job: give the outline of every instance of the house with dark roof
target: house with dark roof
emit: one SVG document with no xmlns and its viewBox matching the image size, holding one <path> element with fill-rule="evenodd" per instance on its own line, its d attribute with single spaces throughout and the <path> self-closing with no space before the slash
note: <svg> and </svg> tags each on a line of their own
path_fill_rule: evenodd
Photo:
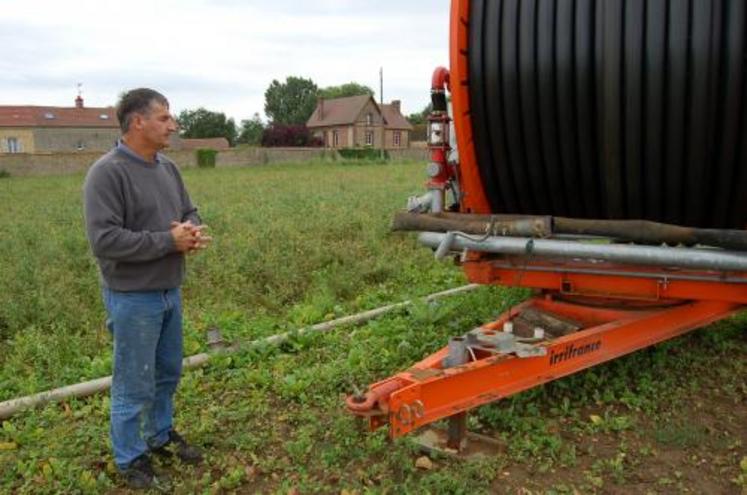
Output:
<svg viewBox="0 0 747 495">
<path fill-rule="evenodd" d="M 409 147 L 412 126 L 401 113 L 400 100 L 395 100 L 388 104 L 379 105 L 370 94 L 332 99 L 320 99 L 313 113 L 306 124 L 313 136 L 320 138 L 326 147 L 333 148 L 366 147 L 382 148 L 382 139 L 385 149 L 392 149 Z"/>
<path fill-rule="evenodd" d="M 83 97 L 77 96 L 74 107 L 26 106 L 0 106 L 0 153 L 29 153 L 91 151 L 103 151 L 112 147 L 121 134 L 114 107 L 92 108 L 84 107 Z"/>
</svg>

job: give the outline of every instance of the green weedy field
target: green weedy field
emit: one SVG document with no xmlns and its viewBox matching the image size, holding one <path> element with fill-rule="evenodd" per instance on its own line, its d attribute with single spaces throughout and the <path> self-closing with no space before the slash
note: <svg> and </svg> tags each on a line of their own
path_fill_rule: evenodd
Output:
<svg viewBox="0 0 747 495">
<path fill-rule="evenodd" d="M 185 373 L 178 401 L 178 428 L 208 451 L 205 466 L 161 466 L 172 478 L 174 493 L 709 493 L 747 493 L 747 340 L 745 315 L 481 409 L 470 416 L 470 428 L 499 438 L 504 448 L 495 458 L 467 461 L 434 457 L 432 470 L 416 469 L 417 448 L 407 439 L 389 443 L 384 430 L 370 435 L 342 408 L 342 397 L 353 389 L 393 374 L 444 345 L 447 339 L 493 317 L 526 294 L 515 290 L 485 288 L 431 305 L 421 304 L 360 326 L 295 339 L 279 348 L 265 348 L 215 360 L 203 369 Z M 331 162 L 230 169 L 186 170 L 185 180 L 216 240 L 211 250 L 190 259 L 189 280 L 185 288 L 186 324 L 185 354 L 205 351 L 205 329 L 218 325 L 229 340 L 257 338 L 464 284 L 460 270 L 449 263 L 438 263 L 409 236 L 388 234 L 388 221 L 409 195 L 421 191 L 423 163 L 349 164 Z M 105 328 L 96 272 L 83 235 L 80 194 L 82 177 L 0 178 L 0 401 L 110 373 L 110 338 Z M 108 444 L 108 398 L 99 396 L 29 411 L 3 422 L 0 431 L 0 493 L 124 493 L 111 463 Z"/>
</svg>

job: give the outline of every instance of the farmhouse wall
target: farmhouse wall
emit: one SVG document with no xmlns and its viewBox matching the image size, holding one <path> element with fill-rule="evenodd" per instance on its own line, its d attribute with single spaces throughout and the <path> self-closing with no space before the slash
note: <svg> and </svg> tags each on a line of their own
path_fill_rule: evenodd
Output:
<svg viewBox="0 0 747 495">
<path fill-rule="evenodd" d="M 72 152 L 80 149 L 101 152 L 110 149 L 120 137 L 120 130 L 115 128 L 35 128 L 34 133 L 35 148 L 37 152 L 42 152 L 46 151 L 53 152 L 68 151 Z"/>
<path fill-rule="evenodd" d="M 14 176 L 34 176 L 71 174 L 85 172 L 103 153 L 82 151 L 66 153 L 21 153 L 0 155 L 0 168 Z M 216 162 L 217 167 L 251 166 L 275 163 L 300 162 L 313 160 L 332 159 L 334 151 L 317 148 L 272 148 L 251 147 L 218 151 Z M 427 149 L 405 148 L 388 151 L 394 160 L 407 160 L 426 161 L 428 157 Z M 196 155 L 194 150 L 170 150 L 165 153 L 182 168 L 196 167 Z"/>
<path fill-rule="evenodd" d="M 389 150 L 400 148 L 405 148 L 409 147 L 410 143 L 408 141 L 409 137 L 409 133 L 405 130 L 393 129 L 386 129 L 385 134 L 385 147 Z M 395 143 L 395 134 L 399 132 L 400 139 L 398 144 Z"/>
<path fill-rule="evenodd" d="M 0 153 L 6 153 L 10 152 L 8 145 L 8 139 L 15 140 L 16 144 L 21 152 L 31 153 L 35 152 L 34 146 L 33 131 L 26 128 L 0 128 Z"/>
</svg>

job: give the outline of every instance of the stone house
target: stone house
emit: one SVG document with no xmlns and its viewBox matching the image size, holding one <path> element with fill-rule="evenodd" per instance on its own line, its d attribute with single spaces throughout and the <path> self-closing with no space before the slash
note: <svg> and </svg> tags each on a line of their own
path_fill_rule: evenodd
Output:
<svg viewBox="0 0 747 495">
<path fill-rule="evenodd" d="M 106 151 L 112 148 L 121 135 L 115 107 L 94 108 L 84 107 L 83 100 L 79 95 L 75 101 L 75 107 L 23 106 L 0 106 L 0 153 L 58 153 L 82 151 Z M 219 151 L 229 149 L 229 144 L 226 138 L 184 139 L 175 133 L 171 136 L 169 148 L 173 150 L 207 148 L 215 149 Z"/>
<path fill-rule="evenodd" d="M 331 99 L 320 99 L 313 113 L 306 124 L 313 136 L 321 139 L 325 147 L 332 148 L 368 147 L 381 148 L 383 138 L 384 148 L 389 149 L 405 148 L 409 147 L 412 126 L 401 113 L 400 100 L 394 100 L 389 104 L 379 105 L 370 95 L 363 95 Z"/>
<path fill-rule="evenodd" d="M 25 106 L 0 106 L 0 153 L 31 153 L 93 151 L 102 151 L 110 149 L 121 135 L 114 107 L 94 108 L 84 107 L 83 99 L 78 96 L 73 107 Z"/>
</svg>

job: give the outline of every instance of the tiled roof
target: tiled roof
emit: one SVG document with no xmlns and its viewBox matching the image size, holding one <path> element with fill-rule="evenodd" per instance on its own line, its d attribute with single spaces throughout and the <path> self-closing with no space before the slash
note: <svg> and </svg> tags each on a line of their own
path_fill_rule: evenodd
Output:
<svg viewBox="0 0 747 495">
<path fill-rule="evenodd" d="M 219 151 L 229 149 L 230 147 L 228 140 L 224 137 L 220 137 L 216 138 L 181 138 L 181 149 L 191 150 L 196 149 L 211 149 Z"/>
<path fill-rule="evenodd" d="M 381 109 L 384 120 L 386 129 L 396 129 L 413 130 L 410 124 L 393 104 L 384 104 L 381 108 L 370 95 L 361 95 L 355 96 L 324 100 L 318 104 L 306 125 L 311 128 L 339 125 L 349 125 L 354 123 L 359 116 L 363 108 L 369 101 L 373 102 L 377 109 Z M 320 112 L 320 108 L 323 104 L 323 112 Z"/>
<path fill-rule="evenodd" d="M 0 106 L 0 127 L 85 127 L 108 128 L 118 128 L 119 126 L 114 107 L 94 108 L 31 106 Z"/>
<path fill-rule="evenodd" d="M 387 129 L 394 129 L 411 130 L 414 128 L 401 113 L 399 109 L 394 104 L 384 104 L 382 107 L 384 119 L 385 119 Z"/>
<path fill-rule="evenodd" d="M 320 102 L 307 122 L 307 127 L 314 127 L 351 124 L 356 120 L 366 103 L 373 98 L 368 95 L 355 96 L 324 100 Z M 320 119 L 320 105 L 323 105 L 323 114 Z"/>
</svg>

